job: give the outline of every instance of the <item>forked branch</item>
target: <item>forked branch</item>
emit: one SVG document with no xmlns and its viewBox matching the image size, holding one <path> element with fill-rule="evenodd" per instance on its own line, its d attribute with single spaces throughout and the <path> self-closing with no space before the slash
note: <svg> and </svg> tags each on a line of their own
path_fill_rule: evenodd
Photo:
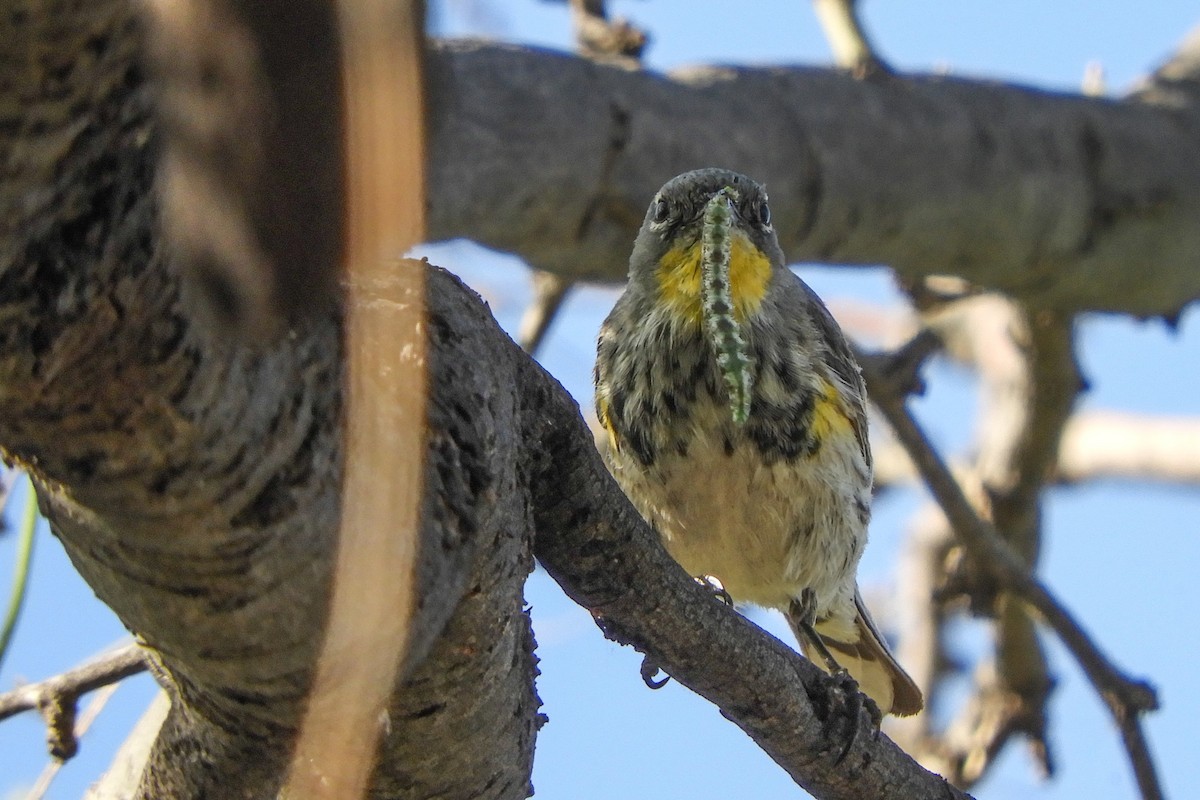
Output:
<svg viewBox="0 0 1200 800">
<path fill-rule="evenodd" d="M 48 728 L 48 742 L 50 753 L 54 758 L 65 761 L 74 756 L 79 746 L 75 737 L 75 719 L 78 700 L 83 695 L 146 670 L 148 666 L 142 648 L 136 644 L 131 643 L 46 680 L 26 685 L 0 695 L 0 720 L 30 710 L 39 710 Z"/>
<path fill-rule="evenodd" d="M 1159 708 L 1157 694 L 1149 683 L 1128 677 L 1113 665 L 1075 618 L 1042 584 L 1032 577 L 1020 559 L 993 528 L 978 517 L 950 471 L 908 409 L 905 387 L 895 380 L 895 362 L 905 365 L 900 374 L 911 373 L 913 359 L 908 345 L 896 355 L 862 358 L 863 370 L 871 396 L 908 453 L 972 560 L 991 573 L 996 584 L 1028 604 L 1065 644 L 1107 706 L 1122 732 L 1122 737 L 1144 800 L 1156 800 L 1164 796 L 1140 722 L 1140 714 Z"/>
</svg>

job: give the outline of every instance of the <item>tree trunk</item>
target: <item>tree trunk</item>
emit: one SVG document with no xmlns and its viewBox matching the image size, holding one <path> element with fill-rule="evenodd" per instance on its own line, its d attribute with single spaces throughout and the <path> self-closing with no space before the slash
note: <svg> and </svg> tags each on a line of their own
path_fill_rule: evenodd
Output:
<svg viewBox="0 0 1200 800">
<path fill-rule="evenodd" d="M 78 569 L 98 594 L 155 652 L 174 705 L 146 769 L 140 797 L 267 797 L 277 789 L 304 703 L 322 633 L 337 526 L 341 454 L 341 368 L 338 318 L 330 313 L 254 346 L 242 343 L 196 312 L 195 291 L 182 282 L 160 231 L 154 168 L 160 140 L 152 114 L 152 95 L 138 60 L 140 32 L 131 4 L 64 3 L 4 16 L 5 181 L 0 296 L 5 321 L 0 340 L 3 393 L 0 432 L 6 455 L 33 473 L 43 511 Z M 404 679 L 392 697 L 373 796 L 525 797 L 537 715 L 532 636 L 522 605 L 522 584 L 532 565 L 530 512 L 520 482 L 514 350 L 475 297 L 449 275 L 431 270 L 428 290 L 431 398 L 419 609 Z"/>
</svg>

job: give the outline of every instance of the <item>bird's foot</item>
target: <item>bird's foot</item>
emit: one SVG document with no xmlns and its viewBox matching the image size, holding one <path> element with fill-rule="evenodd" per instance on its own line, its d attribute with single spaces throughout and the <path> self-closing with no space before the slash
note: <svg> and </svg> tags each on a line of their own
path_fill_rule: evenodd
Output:
<svg viewBox="0 0 1200 800">
<path fill-rule="evenodd" d="M 839 669 L 830 675 L 831 690 L 840 696 L 840 707 L 838 715 L 845 723 L 845 741 L 835 761 L 835 765 L 840 765 L 849 754 L 857 740 L 861 711 L 866 710 L 872 722 L 873 740 L 879 736 L 883 715 L 878 705 L 860 690 L 858 682 L 845 670 Z"/>
<path fill-rule="evenodd" d="M 733 607 L 734 603 L 733 598 L 725 588 L 722 583 L 716 576 L 708 575 L 702 575 L 695 577 L 696 582 L 709 591 L 715 597 L 723 602 L 728 606 Z"/>
</svg>

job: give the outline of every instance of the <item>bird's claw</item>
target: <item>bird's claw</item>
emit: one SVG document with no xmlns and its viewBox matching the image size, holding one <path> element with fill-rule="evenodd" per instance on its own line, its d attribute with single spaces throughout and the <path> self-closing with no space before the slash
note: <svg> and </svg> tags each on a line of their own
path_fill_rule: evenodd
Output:
<svg viewBox="0 0 1200 800">
<path fill-rule="evenodd" d="M 849 754 L 857 740 L 860 714 L 865 709 L 872 721 L 873 739 L 877 738 L 880 732 L 883 715 L 878 705 L 861 691 L 858 683 L 847 671 L 839 669 L 830 676 L 833 687 L 841 696 L 844 711 L 841 715 L 846 725 L 846 740 L 835 761 L 835 765 L 840 765 Z"/>
<path fill-rule="evenodd" d="M 652 660 L 650 656 L 645 656 L 640 669 L 640 674 L 643 681 L 647 687 L 653 690 L 658 690 L 670 682 L 671 678 L 664 673 L 664 677 L 660 679 L 655 677 L 658 673 L 662 671 L 659 665 Z"/>
<path fill-rule="evenodd" d="M 641 677 L 646 686 L 653 690 L 658 690 L 670 682 L 671 678 L 664 673 L 664 677 L 660 679 L 655 677 L 663 669 L 647 655 L 643 660 L 640 670 Z M 703 575 L 694 579 L 712 595 L 731 607 L 734 605 L 732 597 L 715 576 Z"/>
<path fill-rule="evenodd" d="M 728 607 L 733 607 L 734 603 L 733 599 L 729 592 L 725 589 L 722 583 L 716 576 L 708 575 L 703 575 L 695 577 L 696 582 L 709 591 L 709 593 L 726 604 Z"/>
</svg>

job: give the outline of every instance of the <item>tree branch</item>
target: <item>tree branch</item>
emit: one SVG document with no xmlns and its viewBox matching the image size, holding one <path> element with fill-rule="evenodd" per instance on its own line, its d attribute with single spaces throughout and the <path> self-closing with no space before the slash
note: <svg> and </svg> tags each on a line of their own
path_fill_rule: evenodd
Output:
<svg viewBox="0 0 1200 800">
<path fill-rule="evenodd" d="M 1082 410 L 1073 414 L 1066 424 L 1059 444 L 1057 460 L 1047 480 L 1061 485 L 1105 480 L 1152 481 L 1190 486 L 1200 484 L 1200 419 L 1189 417 L 1169 417 L 1101 410 Z M 893 440 L 883 440 L 875 450 L 877 489 L 913 481 L 919 477 L 905 450 Z"/>
<path fill-rule="evenodd" d="M 980 515 L 988 519 L 1034 573 L 1041 544 L 1041 491 L 1052 469 L 1062 431 L 1082 385 L 1073 352 L 1073 325 L 1050 312 L 1027 311 L 1006 298 L 984 293 L 925 308 L 922 315 L 960 357 L 976 366 L 981 377 L 983 401 L 974 467 L 968 477 L 979 484 Z M 1034 625 L 1023 605 L 1012 601 L 984 570 L 972 569 L 972 561 L 960 561 L 958 573 L 947 578 L 950 588 L 967 595 L 971 605 L 993 618 L 994 662 L 975 670 L 975 693 L 935 747 L 963 783 L 970 786 L 981 777 L 1010 737 L 1024 733 L 1045 776 L 1053 773 L 1045 709 L 1053 684 Z"/>
<path fill-rule="evenodd" d="M 84 735 L 101 712 L 118 688 L 118 684 L 113 683 L 99 689 L 79 716 L 73 727 L 72 734 L 76 740 Z M 46 764 L 32 788 L 28 794 L 26 800 L 42 800 L 50 786 L 65 762 L 56 758 Z"/>
<path fill-rule="evenodd" d="M 1026 602 L 1059 637 L 1080 665 L 1122 731 L 1122 736 L 1143 796 L 1147 800 L 1153 800 L 1162 796 L 1150 753 L 1140 729 L 1140 714 L 1158 708 L 1157 694 L 1149 684 L 1127 677 L 1111 663 L 1073 617 L 1050 592 L 1031 576 L 1019 558 L 990 525 L 978 518 L 963 492 L 906 407 L 905 394 L 888 381 L 884 358 L 864 359 L 863 370 L 871 396 L 912 458 L 934 497 L 945 513 L 959 539 L 978 568 L 990 571 L 997 583 Z"/>
<path fill-rule="evenodd" d="M 553 273 L 536 270 L 531 275 L 533 286 L 533 298 L 523 314 L 519 324 L 517 340 L 523 349 L 532 355 L 536 355 L 551 325 L 574 284 L 563 280 Z"/>
<path fill-rule="evenodd" d="M 832 50 L 836 65 L 851 71 L 856 77 L 861 78 L 882 74 L 890 74 L 891 70 L 877 53 L 866 32 L 857 9 L 858 0 L 813 0 L 814 10 Z"/>
<path fill-rule="evenodd" d="M 1200 248 L 1200 156 L 1192 144 L 1200 134 L 1200 113 L 1191 105 L 1165 107 L 1148 94 L 1117 101 L 1054 94 L 1001 84 L 936 77 L 911 77 L 880 82 L 857 81 L 843 73 L 814 69 L 694 69 L 667 77 L 601 65 L 564 55 L 495 44 L 448 42 L 436 45 L 431 62 L 432 122 L 430 235 L 440 240 L 464 235 L 493 248 L 519 253 L 531 266 L 571 279 L 622 280 L 629 248 L 650 197 L 667 178 L 699 164 L 720 164 L 767 181 L 783 251 L 794 261 L 888 264 L 910 281 L 947 266 L 973 283 L 1059 310 L 1102 309 L 1173 317 L 1200 292 L 1200 277 L 1191 258 Z"/>
<path fill-rule="evenodd" d="M 609 21 L 605 0 L 570 0 L 571 11 L 577 49 L 582 56 L 601 62 L 608 61 L 633 69 L 640 67 L 640 55 L 647 41 L 646 35 L 624 20 Z M 517 340 L 525 351 L 536 356 L 545 335 L 575 283 L 552 272 L 532 269 L 533 297 L 520 320 Z M 612 166 L 607 162 L 604 167 L 607 172 Z"/>
<path fill-rule="evenodd" d="M 676 680 L 713 702 L 801 786 L 821 799 L 887 797 L 924 798 L 967 797 L 937 776 L 924 770 L 885 736 L 877 736 L 866 713 L 850 719 L 830 678 L 811 663 L 705 592 L 673 561 L 608 474 L 570 397 L 535 365 L 526 364 L 522 374 L 526 424 L 531 445 L 531 485 L 537 535 L 534 548 L 539 561 L 572 599 L 590 610 L 606 636 L 643 652 Z M 849 739 L 853 744 L 843 760 L 839 756 Z"/>
<path fill-rule="evenodd" d="M 1154 480 L 1200 485 L 1200 419 L 1183 417 L 1169 418 L 1101 411 L 1086 411 L 1075 414 L 1065 428 L 1060 445 L 1054 477 L 1061 482 L 1072 483 L 1107 478 L 1118 478 L 1137 481 Z"/>
<path fill-rule="evenodd" d="M 130 644 L 104 654 L 86 663 L 41 682 L 25 685 L 0 695 L 0 720 L 28 710 L 39 710 L 48 727 L 48 743 L 51 756 L 60 760 L 68 760 L 76 754 L 78 746 L 75 736 L 75 722 L 77 703 L 81 696 L 139 673 L 147 668 L 146 657 L 142 648 L 136 644 Z"/>
</svg>

